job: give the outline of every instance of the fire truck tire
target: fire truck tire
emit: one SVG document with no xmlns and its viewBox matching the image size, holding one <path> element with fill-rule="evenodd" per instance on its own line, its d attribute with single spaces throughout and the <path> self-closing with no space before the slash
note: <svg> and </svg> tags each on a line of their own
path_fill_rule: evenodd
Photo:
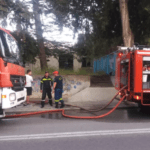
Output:
<svg viewBox="0 0 150 150">
<path fill-rule="evenodd" d="M 0 115 L 3 115 L 3 111 L 0 107 Z"/>
<path fill-rule="evenodd" d="M 0 119 L 1 119 L 5 117 L 5 113 L 0 107 Z"/>
<path fill-rule="evenodd" d="M 109 74 L 111 77 L 113 75 L 111 71 Z"/>
<path fill-rule="evenodd" d="M 144 106 L 140 103 L 138 103 L 138 109 L 139 107 L 141 111 L 142 110 L 146 107 Z"/>
</svg>

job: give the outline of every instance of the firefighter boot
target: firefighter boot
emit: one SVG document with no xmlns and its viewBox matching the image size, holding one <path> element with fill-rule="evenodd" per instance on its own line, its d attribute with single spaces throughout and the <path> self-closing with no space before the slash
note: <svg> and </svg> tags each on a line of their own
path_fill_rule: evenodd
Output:
<svg viewBox="0 0 150 150">
<path fill-rule="evenodd" d="M 55 102 L 55 108 L 58 108 L 58 102 Z"/>
<path fill-rule="evenodd" d="M 43 108 L 45 104 L 45 102 L 43 101 L 41 101 L 41 108 Z"/>
<path fill-rule="evenodd" d="M 64 101 L 62 99 L 60 108 L 63 108 L 64 106 Z"/>
<path fill-rule="evenodd" d="M 52 99 L 49 99 L 49 102 L 50 106 L 53 106 Z"/>
</svg>

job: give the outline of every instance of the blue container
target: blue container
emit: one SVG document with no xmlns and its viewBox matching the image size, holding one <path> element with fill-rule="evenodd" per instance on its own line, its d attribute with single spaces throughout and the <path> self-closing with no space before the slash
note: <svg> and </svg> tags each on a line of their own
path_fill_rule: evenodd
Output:
<svg viewBox="0 0 150 150">
<path fill-rule="evenodd" d="M 117 53 L 115 52 L 113 53 L 112 53 L 108 55 L 102 57 L 96 60 L 94 60 L 94 61 L 93 65 L 94 63 L 93 69 L 94 73 L 98 72 L 99 71 L 103 71 L 107 74 L 110 75 L 108 74 L 115 75 L 116 60 Z"/>
</svg>

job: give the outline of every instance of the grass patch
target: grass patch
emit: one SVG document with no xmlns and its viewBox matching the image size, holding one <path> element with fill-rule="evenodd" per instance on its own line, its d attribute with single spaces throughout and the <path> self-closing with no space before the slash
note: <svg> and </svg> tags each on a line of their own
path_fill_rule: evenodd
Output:
<svg viewBox="0 0 150 150">
<path fill-rule="evenodd" d="M 88 76 L 93 75 L 102 75 L 106 73 L 102 71 L 96 73 L 96 74 L 93 73 L 93 69 L 89 68 L 82 68 L 77 71 L 75 71 L 71 69 L 59 69 L 60 76 L 61 75 L 90 75 Z M 45 71 L 41 71 L 40 69 L 35 69 L 37 70 L 33 70 L 33 75 L 44 75 L 45 73 Z M 45 70 L 47 71 L 51 74 L 56 70 L 52 68 L 47 69 Z"/>
<path fill-rule="evenodd" d="M 52 68 L 48 68 L 50 69 L 46 69 L 41 71 L 41 69 L 34 69 L 32 72 L 33 75 L 44 75 L 46 70 L 47 71 L 50 73 L 50 74 L 56 70 Z"/>
</svg>

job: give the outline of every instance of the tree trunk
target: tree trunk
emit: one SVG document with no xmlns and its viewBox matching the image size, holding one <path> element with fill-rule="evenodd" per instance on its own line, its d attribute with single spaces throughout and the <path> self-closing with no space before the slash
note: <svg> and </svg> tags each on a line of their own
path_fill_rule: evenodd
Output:
<svg viewBox="0 0 150 150">
<path fill-rule="evenodd" d="M 120 5 L 120 9 L 122 22 L 122 33 L 124 44 L 124 46 L 128 47 L 132 47 L 134 44 L 134 36 L 130 27 L 129 17 L 128 6 L 128 0 L 119 0 Z"/>
<path fill-rule="evenodd" d="M 17 32 L 17 36 L 20 36 L 20 34 L 22 30 L 21 23 L 21 21 L 18 17 L 17 22 L 17 26 L 16 24 Z"/>
<path fill-rule="evenodd" d="M 20 34 L 22 30 L 21 21 L 21 17 L 20 19 L 19 15 L 18 13 L 17 22 L 17 26 L 16 24 L 17 32 L 17 36 L 20 36 Z M 16 0 L 16 3 L 19 3 L 19 0 Z"/>
<path fill-rule="evenodd" d="M 40 15 L 39 11 L 40 13 L 39 4 L 39 0 L 32 0 L 33 2 L 34 18 L 35 18 L 36 34 L 38 44 L 40 52 L 39 56 L 40 60 L 41 70 L 43 70 L 47 68 L 47 64 L 45 51 L 44 44 L 43 35 L 42 24 L 40 19 Z"/>
</svg>

